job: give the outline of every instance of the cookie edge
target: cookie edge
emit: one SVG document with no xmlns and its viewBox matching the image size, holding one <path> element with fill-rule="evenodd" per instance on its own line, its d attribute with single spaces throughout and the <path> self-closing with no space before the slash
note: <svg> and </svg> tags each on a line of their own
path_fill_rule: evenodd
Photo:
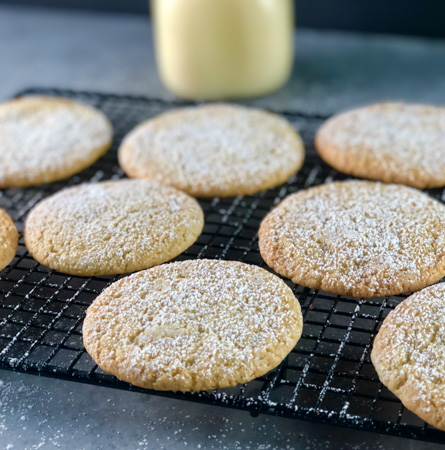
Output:
<svg viewBox="0 0 445 450">
<path fill-rule="evenodd" d="M 116 365 L 100 358 L 101 351 L 97 341 L 92 336 L 94 328 L 94 316 L 101 308 L 103 303 L 107 301 L 108 296 L 119 289 L 120 285 L 125 283 L 128 278 L 134 278 L 141 277 L 152 268 L 133 274 L 128 277 L 123 278 L 114 283 L 104 290 L 93 302 L 88 309 L 83 324 L 82 330 L 84 346 L 88 353 L 101 369 L 115 376 L 121 380 L 142 388 L 163 391 L 174 391 L 183 392 L 206 391 L 231 387 L 248 382 L 262 376 L 277 367 L 282 362 L 295 346 L 301 338 L 303 326 L 303 318 L 299 301 L 290 288 L 286 285 L 287 299 L 291 299 L 298 317 L 298 329 L 292 331 L 292 335 L 288 340 L 293 343 L 285 347 L 280 347 L 280 355 L 275 357 L 266 368 L 255 373 L 254 378 L 247 375 L 238 378 L 236 382 L 230 383 L 226 383 L 208 384 L 208 377 L 195 377 L 195 383 L 192 387 L 188 384 L 181 384 L 171 380 L 163 380 L 159 383 L 141 382 L 141 381 L 128 376 L 117 368 Z M 264 269 L 257 266 L 236 261 L 232 261 L 222 260 L 226 263 L 241 265 L 245 265 L 265 272 L 270 276 L 275 277 L 285 284 L 280 278 Z M 183 264 L 189 261 L 181 261 L 183 262 L 171 262 L 155 268 L 159 268 L 168 264 Z M 216 261 L 218 260 L 191 260 L 190 261 Z M 98 355 L 98 358 L 94 358 L 92 354 Z"/>
</svg>

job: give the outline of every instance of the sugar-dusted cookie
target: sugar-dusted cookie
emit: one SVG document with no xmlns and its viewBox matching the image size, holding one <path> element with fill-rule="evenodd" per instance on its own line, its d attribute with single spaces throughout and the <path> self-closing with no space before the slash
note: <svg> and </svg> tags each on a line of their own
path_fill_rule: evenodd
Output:
<svg viewBox="0 0 445 450">
<path fill-rule="evenodd" d="M 181 253 L 195 242 L 203 227 L 203 212 L 195 199 L 173 188 L 142 180 L 122 180 L 80 185 L 61 191 L 37 204 L 30 212 L 25 225 L 25 243 L 30 254 L 40 263 L 60 272 L 82 276 L 96 276 L 134 272 L 168 261 Z"/>
<path fill-rule="evenodd" d="M 239 262 L 210 260 L 190 260 L 158 266 L 121 279 L 102 292 L 89 308 L 83 326 L 84 347 L 101 368 L 123 380 L 142 387 L 160 390 L 193 391 L 227 387 L 247 382 L 266 373 L 277 366 L 293 348 L 302 334 L 302 317 L 299 303 L 288 286 L 279 278 L 263 269 Z"/>
<path fill-rule="evenodd" d="M 399 103 L 384 103 L 369 106 L 336 115 L 323 124 L 315 137 L 315 146 L 322 159 L 332 167 L 344 173 L 364 178 L 392 183 L 399 183 L 423 189 L 445 186 L 445 108 L 422 105 L 414 105 Z"/>
<path fill-rule="evenodd" d="M 383 296 L 404 293 L 422 288 L 439 280 L 445 275 L 445 206 L 419 191 L 403 186 L 360 181 L 347 181 L 328 184 L 301 191 L 288 197 L 266 216 L 260 227 L 259 240 L 261 254 L 267 264 L 279 273 L 304 286 L 337 294 L 359 297 Z"/>
<path fill-rule="evenodd" d="M 85 104 L 58 97 L 28 96 L 9 101 L 0 105 L 0 188 L 24 187 L 57 181 L 74 175 L 92 164 L 109 149 L 112 139 L 112 128 L 107 118 L 98 110 Z"/>
<path fill-rule="evenodd" d="M 200 197 L 250 195 L 281 184 L 301 168 L 304 158 L 304 148 L 301 138 L 291 124 L 277 115 L 261 110 L 226 104 L 215 104 L 174 110 L 148 120 L 137 127 L 125 138 L 119 150 L 119 161 L 121 166 L 130 177 L 152 180 L 176 187 L 192 195 Z"/>
<path fill-rule="evenodd" d="M 0 271 L 4 268 L 11 262 L 15 255 L 17 250 L 19 237 L 18 233 L 13 221 L 7 213 L 2 209 L 0 209 Z"/>
<path fill-rule="evenodd" d="M 374 366 L 382 383 L 400 399 L 405 406 L 431 425 L 445 431 L 445 283 L 441 283 L 422 290 L 414 294 L 400 304 L 388 315 L 375 339 L 371 357 Z"/>
</svg>

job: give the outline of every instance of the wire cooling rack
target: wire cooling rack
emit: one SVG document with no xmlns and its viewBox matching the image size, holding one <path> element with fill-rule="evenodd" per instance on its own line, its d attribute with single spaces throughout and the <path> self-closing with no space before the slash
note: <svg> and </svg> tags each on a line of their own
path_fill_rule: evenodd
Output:
<svg viewBox="0 0 445 450">
<path fill-rule="evenodd" d="M 102 277 L 88 278 L 63 275 L 39 264 L 28 254 L 21 237 L 17 254 L 12 263 L 0 273 L 0 367 L 130 390 L 247 410 L 253 415 L 265 413 L 445 443 L 445 434 L 428 425 L 406 409 L 379 381 L 370 361 L 371 345 L 382 320 L 406 296 L 398 296 L 375 299 L 353 299 L 297 286 L 287 281 L 300 301 L 304 317 L 303 337 L 279 367 L 265 376 L 238 387 L 203 393 L 170 393 L 139 389 L 121 381 L 99 369 L 83 348 L 81 328 L 86 309 L 100 292 L 119 277 Z M 284 185 L 249 197 L 204 200 L 200 202 L 205 214 L 205 227 L 197 242 L 176 260 L 207 258 L 237 260 L 267 268 L 259 254 L 257 232 L 262 219 L 282 198 L 303 188 L 345 178 L 317 158 L 312 143 L 314 133 L 325 117 L 300 113 L 278 111 L 298 129 L 306 143 L 307 159 L 301 171 Z M 65 187 L 84 182 L 125 177 L 117 162 L 116 151 L 122 136 L 141 121 L 174 107 L 189 104 L 182 102 L 168 102 L 144 98 L 50 89 L 30 89 L 20 94 L 59 95 L 88 103 L 101 109 L 112 121 L 115 131 L 114 145 L 110 151 L 94 165 L 66 181 L 25 189 L 0 190 L 0 206 L 10 213 L 21 233 L 27 213 L 37 202 Z M 441 189 L 429 192 L 441 201 L 445 196 Z"/>
</svg>

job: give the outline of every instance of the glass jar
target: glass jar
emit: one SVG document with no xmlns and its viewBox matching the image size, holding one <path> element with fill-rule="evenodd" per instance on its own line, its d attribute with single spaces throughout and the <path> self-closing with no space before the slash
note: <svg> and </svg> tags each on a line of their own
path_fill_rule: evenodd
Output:
<svg viewBox="0 0 445 450">
<path fill-rule="evenodd" d="M 293 60 L 294 15 L 293 0 L 151 0 L 151 8 L 153 20 L 157 62 L 161 78 L 166 87 L 180 97 L 191 99 L 208 99 L 239 98 L 263 95 L 272 92 L 285 83 L 290 74 Z"/>
</svg>

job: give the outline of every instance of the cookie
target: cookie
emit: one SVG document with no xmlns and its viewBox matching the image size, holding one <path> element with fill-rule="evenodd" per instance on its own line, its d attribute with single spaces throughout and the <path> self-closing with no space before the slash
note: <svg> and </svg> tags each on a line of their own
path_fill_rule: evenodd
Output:
<svg viewBox="0 0 445 450">
<path fill-rule="evenodd" d="M 18 232 L 11 217 L 2 209 L 0 209 L 0 270 L 4 269 L 13 259 L 17 251 L 19 237 Z"/>
<path fill-rule="evenodd" d="M 9 101 L 0 105 L 0 188 L 25 187 L 62 180 L 76 174 L 92 164 L 109 149 L 112 139 L 112 129 L 108 120 L 101 112 L 90 106 L 63 98 L 38 96 L 28 96 Z"/>
<path fill-rule="evenodd" d="M 445 431 L 445 283 L 439 283 L 414 294 L 400 304 L 388 315 L 376 337 L 371 355 L 372 362 L 382 383 L 401 400 L 405 407 L 433 426 Z"/>
<path fill-rule="evenodd" d="M 31 210 L 25 224 L 25 244 L 30 254 L 40 263 L 63 273 L 81 276 L 95 276 L 128 273 L 144 269 L 168 261 L 181 253 L 194 243 L 203 229 L 203 212 L 195 199 L 173 188 L 142 180 L 121 180 L 81 185 L 64 190 L 40 202 Z"/>
<path fill-rule="evenodd" d="M 333 117 L 323 124 L 315 137 L 315 146 L 322 159 L 328 164 L 339 171 L 353 176 L 393 183 L 403 184 L 421 189 L 445 186 L 445 159 L 442 155 L 445 151 L 445 108 L 422 105 L 414 105 L 399 103 L 382 103 L 346 112 Z"/>
<path fill-rule="evenodd" d="M 299 304 L 291 290 L 281 279 L 258 267 L 234 261 L 200 260 L 190 260 L 159 266 L 121 279 L 102 292 L 88 309 L 83 326 L 83 337 L 85 348 L 99 366 L 120 379 L 141 387 L 159 390 L 190 391 L 209 390 L 237 385 L 263 375 L 278 365 L 292 349 L 300 338 L 302 330 L 302 317 Z"/>
<path fill-rule="evenodd" d="M 445 206 L 419 191 L 403 186 L 361 181 L 347 181 L 328 184 L 301 191 L 288 197 L 266 216 L 260 227 L 259 242 L 261 255 L 269 266 L 294 282 L 313 289 L 321 289 L 331 293 L 356 297 L 369 297 L 393 295 L 420 289 L 441 279 L 445 274 Z"/>
<path fill-rule="evenodd" d="M 291 124 L 277 115 L 260 110 L 225 104 L 215 104 L 174 110 L 158 116 L 139 125 L 124 139 L 119 151 L 119 163 L 128 176 L 156 181 L 164 184 L 171 185 L 197 197 L 230 197 L 240 195 L 251 195 L 263 190 L 280 185 L 301 168 L 304 158 L 304 148 L 301 138 Z"/>
</svg>

